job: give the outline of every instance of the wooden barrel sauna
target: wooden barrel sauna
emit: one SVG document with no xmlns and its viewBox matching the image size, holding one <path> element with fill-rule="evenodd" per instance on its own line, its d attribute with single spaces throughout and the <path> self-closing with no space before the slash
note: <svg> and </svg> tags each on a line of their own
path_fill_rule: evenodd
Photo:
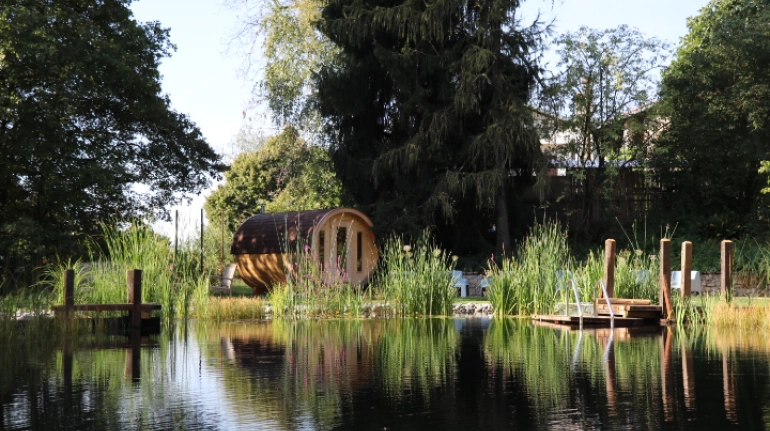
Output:
<svg viewBox="0 0 770 431">
<path fill-rule="evenodd" d="M 237 265 L 238 273 L 255 294 L 267 293 L 275 283 L 285 282 L 298 253 L 305 253 L 327 272 L 342 273 L 345 280 L 358 285 L 366 283 L 378 260 L 378 252 L 370 219 L 360 211 L 348 208 L 262 214 L 255 215 L 244 222 L 235 233 L 231 249 Z"/>
</svg>

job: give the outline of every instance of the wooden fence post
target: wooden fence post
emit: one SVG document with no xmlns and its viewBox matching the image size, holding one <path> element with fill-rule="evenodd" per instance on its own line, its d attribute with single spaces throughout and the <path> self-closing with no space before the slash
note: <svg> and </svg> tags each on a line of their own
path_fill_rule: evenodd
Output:
<svg viewBox="0 0 770 431">
<path fill-rule="evenodd" d="M 728 240 L 724 240 L 721 244 L 721 296 L 722 300 L 729 301 L 731 300 L 732 292 L 732 274 L 734 266 L 733 255 L 734 245 L 732 241 Z"/>
<path fill-rule="evenodd" d="M 607 293 L 610 299 L 614 297 L 615 262 L 616 256 L 616 241 L 613 239 L 607 239 L 605 242 L 605 254 L 604 277 Z"/>
<path fill-rule="evenodd" d="M 682 242 L 681 255 L 681 293 L 683 297 L 687 298 L 691 296 L 691 282 L 692 260 L 692 242 L 688 241 Z"/>
<path fill-rule="evenodd" d="M 670 239 L 661 239 L 660 244 L 660 304 L 662 307 L 663 317 L 670 320 L 673 316 L 673 313 L 671 297 L 671 259 L 672 245 Z"/>
<path fill-rule="evenodd" d="M 126 271 L 128 295 L 128 302 L 133 304 L 130 318 L 132 328 L 141 328 L 141 320 L 142 316 L 141 312 L 142 296 L 142 271 L 138 269 Z"/>
<path fill-rule="evenodd" d="M 64 276 L 64 295 L 65 315 L 71 316 L 74 310 L 74 270 L 70 269 L 65 271 Z"/>
</svg>

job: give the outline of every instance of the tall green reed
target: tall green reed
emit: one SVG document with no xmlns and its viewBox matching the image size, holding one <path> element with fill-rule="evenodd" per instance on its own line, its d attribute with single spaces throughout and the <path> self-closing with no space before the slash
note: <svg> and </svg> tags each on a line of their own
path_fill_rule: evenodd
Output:
<svg viewBox="0 0 770 431">
<path fill-rule="evenodd" d="M 457 258 L 436 246 L 427 230 L 422 233 L 414 248 L 404 242 L 403 238 L 395 236 L 386 241 L 380 266 L 377 282 L 385 300 L 389 303 L 391 312 L 402 316 L 411 315 L 449 315 L 452 311 L 452 301 L 457 295 L 452 278 L 452 274 Z"/>
<path fill-rule="evenodd" d="M 572 294 L 567 280 L 572 264 L 567 238 L 566 229 L 558 223 L 548 222 L 534 226 L 518 247 L 518 257 L 504 257 L 500 268 L 491 261 L 491 286 L 489 298 L 497 315 L 515 314 L 522 315 L 550 312 L 559 299 Z M 561 270 L 562 278 L 556 273 Z"/>
<path fill-rule="evenodd" d="M 200 273 L 194 253 L 183 248 L 176 254 L 170 246 L 168 239 L 157 234 L 147 225 L 132 224 L 124 228 L 117 224 L 102 224 L 102 237 L 90 239 L 90 262 L 62 262 L 48 268 L 47 282 L 54 290 L 59 303 L 63 303 L 63 278 L 65 269 L 75 269 L 75 303 L 124 303 L 128 301 L 126 278 L 126 271 L 133 269 L 142 269 L 142 302 L 153 302 L 162 304 L 161 314 L 167 321 L 176 317 L 188 318 L 193 307 L 206 307 L 209 275 Z"/>
<path fill-rule="evenodd" d="M 654 303 L 657 301 L 659 293 L 658 284 L 659 264 L 657 258 L 646 254 L 640 248 L 633 251 L 627 250 L 621 250 L 616 254 L 614 280 L 614 296 L 620 298 L 647 299 Z M 599 283 L 604 277 L 604 270 L 605 260 L 604 253 L 600 251 L 591 251 L 583 263 L 574 265 L 574 278 L 580 289 L 581 297 L 590 302 L 599 295 L 601 288 Z"/>
<path fill-rule="evenodd" d="M 361 288 L 350 284 L 348 275 L 340 259 L 321 266 L 319 256 L 313 254 L 310 246 L 304 245 L 298 240 L 295 251 L 289 255 L 287 273 L 287 281 L 274 286 L 268 295 L 267 300 L 271 304 L 274 315 L 289 317 L 316 317 L 357 316 L 361 315 L 364 303 L 369 293 Z"/>
</svg>

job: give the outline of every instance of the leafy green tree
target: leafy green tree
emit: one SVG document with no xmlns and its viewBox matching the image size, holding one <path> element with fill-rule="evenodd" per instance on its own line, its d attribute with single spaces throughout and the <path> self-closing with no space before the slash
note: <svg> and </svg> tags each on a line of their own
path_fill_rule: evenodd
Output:
<svg viewBox="0 0 770 431">
<path fill-rule="evenodd" d="M 599 30 L 583 27 L 577 31 L 564 34 L 556 39 L 559 58 L 554 83 L 545 93 L 554 103 L 555 121 L 549 126 L 561 133 L 567 142 L 554 150 L 559 160 L 573 160 L 571 171 L 581 182 L 580 220 L 575 228 L 585 229 L 603 215 L 613 216 L 610 199 L 616 189 L 618 167 L 631 161 L 642 162 L 648 159 L 651 143 L 664 125 L 658 118 L 653 102 L 657 100 L 659 71 L 662 67 L 667 53 L 667 45 L 657 39 L 647 37 L 637 30 L 623 25 L 613 29 Z"/>
<path fill-rule="evenodd" d="M 298 131 L 291 127 L 286 127 L 281 134 L 264 140 L 256 139 L 251 134 L 244 132 L 239 138 L 243 147 L 247 149 L 235 158 L 230 168 L 225 174 L 225 183 L 219 186 L 207 199 L 205 207 L 210 219 L 215 222 L 224 218 L 230 229 L 236 229 L 237 225 L 251 215 L 260 212 L 263 205 L 267 212 L 293 211 L 336 207 L 342 204 L 341 186 L 332 169 L 331 161 L 323 148 L 311 145 L 301 138 Z"/>
<path fill-rule="evenodd" d="M 290 125 L 297 130 L 313 133 L 319 130 L 319 119 L 313 102 L 315 94 L 312 77 L 322 64 L 332 63 L 338 49 L 316 29 L 314 24 L 320 17 L 321 2 L 317 0 L 230 0 L 229 5 L 244 13 L 243 25 L 238 31 L 242 45 L 247 47 L 247 59 L 258 55 L 264 63 L 254 88 L 256 99 L 266 104 L 276 123 L 281 126 Z M 262 47 L 258 53 L 253 51 L 256 45 Z"/>
<path fill-rule="evenodd" d="M 736 226 L 752 220 L 766 219 L 767 205 L 760 192 L 767 180 L 759 172 L 761 161 L 770 159 L 770 76 L 767 72 L 770 68 L 770 3 L 766 0 L 713 0 L 688 22 L 689 32 L 682 40 L 675 60 L 665 72 L 663 78 L 664 106 L 671 123 L 657 146 L 657 160 L 666 183 L 673 192 L 668 195 L 670 206 L 677 216 L 700 220 L 705 229 L 721 220 L 728 220 Z M 706 207 L 712 219 L 702 218 Z"/>
<path fill-rule="evenodd" d="M 159 211 L 187 194 L 200 192 L 220 170 L 219 157 L 203 139 L 197 127 L 185 116 L 170 109 L 170 102 L 160 91 L 158 64 L 173 48 L 164 29 L 157 22 L 141 24 L 132 19 L 129 0 L 11 0 L 0 4 L 0 270 L 6 279 L 23 264 L 41 264 L 40 257 L 71 252 L 84 235 L 98 232 L 98 220 L 133 217 L 151 211 Z"/>
<path fill-rule="evenodd" d="M 506 252 L 511 251 L 511 207 L 524 211 L 514 193 L 532 182 L 532 172 L 541 152 L 527 104 L 538 73 L 530 51 L 537 47 L 539 27 L 521 29 L 516 14 L 521 1 L 486 0 L 475 4 L 454 0 L 401 0 L 385 3 L 374 0 L 332 0 L 325 2 L 319 29 L 341 50 L 334 64 L 324 64 L 317 76 L 318 104 L 338 176 L 357 204 L 373 217 L 379 229 L 417 235 L 425 226 L 436 226 L 441 242 L 457 253 L 483 252 L 490 230 L 496 231 L 490 242 Z"/>
</svg>

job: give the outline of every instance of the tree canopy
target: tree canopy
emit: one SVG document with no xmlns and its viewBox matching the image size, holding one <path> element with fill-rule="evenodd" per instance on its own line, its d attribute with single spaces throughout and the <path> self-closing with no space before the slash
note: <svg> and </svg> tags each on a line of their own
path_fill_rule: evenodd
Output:
<svg viewBox="0 0 770 431">
<path fill-rule="evenodd" d="M 698 214 L 700 209 L 709 207 L 709 213 L 737 224 L 762 218 L 767 208 L 759 193 L 766 181 L 759 172 L 761 161 L 770 159 L 770 103 L 770 28 L 770 3 L 766 0 L 713 0 L 688 22 L 689 33 L 681 42 L 676 59 L 664 73 L 663 88 L 666 114 L 670 119 L 668 130 L 657 145 L 658 163 L 667 182 L 675 192 L 670 195 L 670 205 L 679 214 Z"/>
<path fill-rule="evenodd" d="M 239 38 L 248 48 L 247 59 L 257 57 L 262 59 L 254 88 L 254 94 L 257 100 L 264 103 L 272 116 L 273 122 L 282 127 L 288 125 L 299 131 L 311 134 L 318 132 L 320 126 L 316 107 L 314 102 L 315 90 L 313 83 L 313 75 L 322 65 L 333 62 L 338 49 L 314 27 L 320 18 L 321 0 L 228 0 L 230 5 L 244 14 L 243 26 L 238 31 Z M 257 44 L 263 48 L 257 52 L 252 51 Z"/>
<path fill-rule="evenodd" d="M 0 266 L 6 274 L 31 256 L 66 254 L 83 235 L 96 232 L 99 221 L 157 212 L 188 194 L 201 192 L 220 171 L 219 157 L 205 141 L 199 130 L 189 118 L 172 110 L 168 98 L 161 94 L 158 64 L 174 47 L 169 41 L 169 33 L 156 22 L 141 24 L 132 19 L 129 0 L 15 0 L 3 2 L 0 8 L 0 257 Z"/>
<path fill-rule="evenodd" d="M 341 205 L 343 199 L 340 184 L 333 173 L 331 161 L 323 148 L 311 145 L 301 138 L 298 131 L 291 127 L 286 127 L 281 134 L 263 140 L 246 131 L 242 132 L 239 138 L 244 149 L 234 160 L 230 168 L 225 174 L 226 181 L 215 190 L 207 199 L 205 208 L 211 220 L 216 221 L 223 217 L 231 230 L 246 218 L 261 211 L 263 205 L 266 212 L 297 211 L 324 208 L 333 208 Z"/>
<path fill-rule="evenodd" d="M 532 182 L 532 172 L 541 152 L 527 104 L 538 74 L 531 51 L 537 47 L 539 27 L 522 28 L 516 14 L 520 1 L 488 0 L 472 4 L 455 0 L 398 0 L 384 3 L 376 0 L 331 0 L 325 3 L 318 29 L 340 49 L 335 64 L 324 64 L 317 76 L 318 105 L 338 176 L 353 198 L 373 219 L 379 229 L 415 235 L 426 226 L 437 226 L 440 241 L 458 253 L 478 253 L 491 241 L 500 250 L 511 252 L 509 222 L 516 222 L 516 211 L 526 212 L 517 201 L 515 191 Z"/>
<path fill-rule="evenodd" d="M 659 76 L 667 54 L 666 44 L 654 38 L 648 37 L 635 29 L 623 25 L 613 29 L 599 30 L 583 27 L 577 31 L 563 34 L 556 39 L 559 60 L 552 85 L 544 92 L 547 102 L 551 102 L 555 121 L 548 125 L 566 138 L 566 142 L 554 149 L 556 158 L 574 160 L 572 173 L 581 181 L 581 194 L 572 197 L 583 201 L 572 207 L 579 208 L 580 215 L 574 228 L 585 229 L 589 225 L 602 230 L 602 219 L 614 219 L 612 198 L 617 189 L 618 167 L 632 161 L 642 162 L 648 159 L 651 143 L 663 127 L 663 122 L 656 120 Z"/>
</svg>

